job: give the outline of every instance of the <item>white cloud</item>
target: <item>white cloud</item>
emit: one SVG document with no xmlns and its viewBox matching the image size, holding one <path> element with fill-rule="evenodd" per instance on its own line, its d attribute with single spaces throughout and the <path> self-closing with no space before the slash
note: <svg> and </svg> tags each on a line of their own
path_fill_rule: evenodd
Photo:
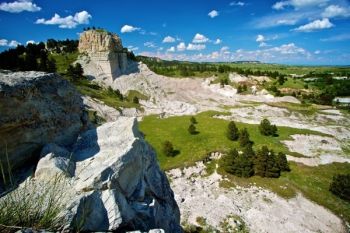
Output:
<svg viewBox="0 0 350 233">
<path fill-rule="evenodd" d="M 11 47 L 17 47 L 18 45 L 22 45 L 20 43 L 14 40 L 12 40 L 12 42 L 11 40 L 9 44 L 8 42 L 8 46 Z"/>
<path fill-rule="evenodd" d="M 319 50 L 317 50 L 313 53 L 315 54 L 316 54 L 316 55 L 321 53 L 321 51 Z"/>
<path fill-rule="evenodd" d="M 233 6 L 244 6 L 245 4 L 245 3 L 240 1 L 236 2 L 234 2 L 236 1 L 232 2 L 228 5 Z"/>
<path fill-rule="evenodd" d="M 31 44 L 36 44 L 38 43 L 33 40 L 30 40 L 26 42 L 26 45 Z"/>
<path fill-rule="evenodd" d="M 272 7 L 273 9 L 278 10 L 282 10 L 287 6 L 291 6 L 297 9 L 308 7 L 318 6 L 322 6 L 328 2 L 330 0 L 287 0 L 289 1 L 284 1 L 276 2 Z"/>
<path fill-rule="evenodd" d="M 54 25 L 59 25 L 59 28 L 66 28 L 71 29 L 81 24 L 89 24 L 89 20 L 93 17 L 86 11 L 83 11 L 76 13 L 74 16 L 70 15 L 66 17 L 62 17 L 56 13 L 52 18 L 48 20 L 43 19 L 38 19 L 36 22 L 36 24 Z"/>
<path fill-rule="evenodd" d="M 212 10 L 212 11 L 208 13 L 208 16 L 212 18 L 214 18 L 218 16 L 219 14 L 219 12 L 215 10 Z"/>
<path fill-rule="evenodd" d="M 0 39 L 0 46 L 7 46 L 8 44 L 8 40 L 4 39 Z"/>
<path fill-rule="evenodd" d="M 327 18 L 340 17 L 346 17 L 350 16 L 350 10 L 346 8 L 336 5 L 331 5 L 327 7 L 322 14 L 322 16 Z"/>
<path fill-rule="evenodd" d="M 182 42 L 177 45 L 177 49 L 178 51 L 182 51 L 186 50 L 186 46 L 184 42 Z"/>
<path fill-rule="evenodd" d="M 156 48 L 157 46 L 152 42 L 145 42 L 144 45 L 145 47 L 152 48 Z"/>
<path fill-rule="evenodd" d="M 222 43 L 222 40 L 218 38 L 218 40 L 217 38 L 214 42 L 215 45 L 217 45 Z"/>
<path fill-rule="evenodd" d="M 281 47 L 276 47 L 266 50 L 268 51 L 272 51 L 277 52 L 281 54 L 305 54 L 307 53 L 305 49 L 298 47 L 293 43 L 288 43 L 290 44 L 286 44 L 279 46 Z"/>
<path fill-rule="evenodd" d="M 175 42 L 175 38 L 174 38 L 170 36 L 166 36 L 163 40 L 162 42 L 165 43 L 171 43 Z"/>
<path fill-rule="evenodd" d="M 262 41 L 259 45 L 259 47 L 265 47 L 269 46 L 267 43 L 263 42 Z"/>
<path fill-rule="evenodd" d="M 209 41 L 209 39 L 205 36 L 201 34 L 197 33 L 194 37 L 192 41 L 194 43 L 205 43 Z"/>
<path fill-rule="evenodd" d="M 38 6 L 30 0 L 20 0 L 18 1 L 17 1 L 9 3 L 1 3 L 0 6 L 0 10 L 12 13 L 19 13 L 24 11 L 35 12 L 42 10 L 40 9 L 42 8 Z"/>
<path fill-rule="evenodd" d="M 167 52 L 175 52 L 175 47 L 173 46 L 168 49 L 167 48 Z"/>
<path fill-rule="evenodd" d="M 187 47 L 187 50 L 193 51 L 194 50 L 202 50 L 206 48 L 206 45 L 204 44 L 193 44 L 189 43 Z"/>
<path fill-rule="evenodd" d="M 261 42 L 265 41 L 265 37 L 263 35 L 259 34 L 256 39 L 256 42 Z"/>
<path fill-rule="evenodd" d="M 321 20 L 316 20 L 307 24 L 301 26 L 297 28 L 293 29 L 294 31 L 307 32 L 311 32 L 317 30 L 327 29 L 335 26 L 330 22 L 328 18 L 325 18 Z"/>
<path fill-rule="evenodd" d="M 0 39 L 0 46 L 14 47 L 18 47 L 16 46 L 21 45 L 20 43 L 15 40 L 11 40 L 10 42 L 6 39 Z"/>
<path fill-rule="evenodd" d="M 129 25 L 124 25 L 121 29 L 121 33 L 128 33 L 141 30 L 141 28 L 136 27 Z"/>
</svg>

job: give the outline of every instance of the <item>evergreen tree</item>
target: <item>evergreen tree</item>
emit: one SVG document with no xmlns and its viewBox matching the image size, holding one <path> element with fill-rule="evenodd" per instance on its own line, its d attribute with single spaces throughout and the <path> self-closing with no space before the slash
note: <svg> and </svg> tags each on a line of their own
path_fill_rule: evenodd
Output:
<svg viewBox="0 0 350 233">
<path fill-rule="evenodd" d="M 329 190 L 334 194 L 345 200 L 350 201 L 350 174 L 346 174 L 348 175 L 338 175 L 334 176 L 332 182 L 331 182 Z"/>
<path fill-rule="evenodd" d="M 223 156 L 221 160 L 221 165 L 227 173 L 234 174 L 234 170 L 233 165 L 234 167 L 234 161 L 238 156 L 238 151 L 235 149 L 231 149 L 228 153 Z"/>
<path fill-rule="evenodd" d="M 232 141 L 236 141 L 239 137 L 239 131 L 235 123 L 236 122 L 231 121 L 228 125 L 227 132 L 227 138 Z"/>
<path fill-rule="evenodd" d="M 268 119 L 264 119 L 260 122 L 259 129 L 259 130 L 261 134 L 266 136 L 275 135 L 277 134 L 277 129 L 276 125 L 271 125 L 270 121 Z"/>
<path fill-rule="evenodd" d="M 164 141 L 163 144 L 162 150 L 165 155 L 169 157 L 170 156 L 174 156 L 174 149 L 172 143 L 169 141 Z"/>
<path fill-rule="evenodd" d="M 241 130 L 239 134 L 239 142 L 241 147 L 244 147 L 250 144 L 252 144 L 251 140 L 250 142 L 249 134 L 246 128 L 245 128 Z"/>
<path fill-rule="evenodd" d="M 253 161 L 248 157 L 247 157 L 242 153 L 241 153 L 234 159 L 233 170 L 233 174 L 240 177 L 251 177 L 254 173 L 253 165 Z"/>
<path fill-rule="evenodd" d="M 197 124 L 198 123 L 196 119 L 194 119 L 196 118 L 192 116 L 190 119 L 191 124 Z"/>
<path fill-rule="evenodd" d="M 47 63 L 47 72 L 53 73 L 57 71 L 56 62 L 53 58 L 49 58 L 48 62 Z"/>
<path fill-rule="evenodd" d="M 285 154 L 281 152 L 279 152 L 276 157 L 276 160 L 278 164 L 281 171 L 290 171 L 290 168 Z"/>
<path fill-rule="evenodd" d="M 196 128 L 194 124 L 190 124 L 189 129 L 188 127 L 188 132 L 192 135 L 193 135 L 197 133 Z"/>
<path fill-rule="evenodd" d="M 264 177 L 266 176 L 267 168 L 267 163 L 269 152 L 268 148 L 265 146 L 264 146 L 259 150 L 258 150 L 255 162 L 255 174 L 259 176 Z"/>
<path fill-rule="evenodd" d="M 270 150 L 268 155 L 267 164 L 267 171 L 266 169 L 265 177 L 276 178 L 278 178 L 280 175 L 280 169 L 278 164 L 276 160 L 276 157 L 273 151 L 274 150 Z"/>
<path fill-rule="evenodd" d="M 136 96 L 134 96 L 133 99 L 133 103 L 138 104 L 139 104 L 139 98 Z"/>
</svg>

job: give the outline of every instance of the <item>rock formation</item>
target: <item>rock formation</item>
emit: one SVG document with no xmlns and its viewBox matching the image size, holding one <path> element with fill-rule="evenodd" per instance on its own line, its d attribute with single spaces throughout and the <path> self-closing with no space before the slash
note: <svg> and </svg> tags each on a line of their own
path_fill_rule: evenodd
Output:
<svg viewBox="0 0 350 233">
<path fill-rule="evenodd" d="M 35 152 L 40 149 L 46 144 L 52 142 L 61 145 L 68 145 L 76 141 L 77 136 L 86 122 L 86 118 L 83 109 L 83 101 L 73 87 L 65 80 L 56 74 L 49 74 L 41 72 L 14 72 L 0 71 L 0 160 L 5 164 L 7 153 L 12 167 L 19 167 L 29 162 L 33 161 Z"/>
<path fill-rule="evenodd" d="M 71 203 L 65 214 L 68 218 L 68 228 L 85 231 L 116 231 L 124 232 L 128 230 L 141 230 L 142 232 L 157 228 L 163 229 L 167 232 L 182 232 L 180 225 L 180 213 L 173 194 L 166 177 L 157 164 L 155 153 L 151 147 L 145 142 L 137 128 L 137 122 L 134 118 L 120 117 L 117 121 L 104 124 L 96 129 L 92 129 L 86 132 L 81 136 L 73 147 L 71 161 L 67 161 L 69 153 L 64 149 L 54 145 L 49 145 L 42 150 L 43 157 L 40 161 L 35 173 L 35 179 L 39 181 L 52 180 L 54 175 L 61 174 L 69 179 L 68 185 L 65 189 L 69 194 L 67 198 L 67 203 Z M 79 224 L 80 229 L 74 229 Z"/>
<path fill-rule="evenodd" d="M 103 30 L 89 30 L 82 33 L 79 40 L 79 51 L 82 55 L 78 62 L 82 64 L 85 73 L 93 78 L 106 83 L 111 83 L 117 77 L 127 72 L 129 68 L 133 66 L 131 61 L 128 61 L 127 50 L 123 48 L 121 40 L 116 34 L 113 34 Z"/>
</svg>

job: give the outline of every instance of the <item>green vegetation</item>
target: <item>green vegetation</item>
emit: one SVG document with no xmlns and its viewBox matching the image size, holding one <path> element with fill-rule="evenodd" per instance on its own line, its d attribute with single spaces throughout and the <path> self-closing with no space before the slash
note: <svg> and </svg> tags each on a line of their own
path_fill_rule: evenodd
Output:
<svg viewBox="0 0 350 233">
<path fill-rule="evenodd" d="M 173 156 L 175 155 L 173 146 L 171 142 L 169 141 L 165 141 L 163 142 L 163 146 L 162 150 L 164 155 L 169 156 Z"/>
<path fill-rule="evenodd" d="M 235 176 L 225 172 L 224 169 L 219 167 L 218 172 L 226 177 L 229 181 L 225 180 L 221 182 L 221 186 L 226 188 L 233 187 L 237 185 L 244 187 L 248 187 L 254 185 L 268 189 L 284 198 L 291 198 L 295 196 L 300 192 L 309 199 L 329 209 L 339 216 L 349 222 L 350 220 L 350 203 L 335 195 L 329 191 L 329 186 L 331 183 L 334 176 L 338 174 L 346 174 L 350 169 L 350 163 L 335 163 L 324 165 L 320 165 L 316 167 L 311 167 L 301 164 L 293 162 L 289 162 L 291 172 L 282 172 L 280 177 L 278 179 L 264 178 L 257 176 L 253 176 L 249 178 L 243 178 Z"/>
<path fill-rule="evenodd" d="M 260 124 L 259 126 L 259 130 L 262 135 L 267 136 L 276 136 L 277 134 L 277 129 L 276 125 L 272 125 L 268 119 L 263 119 Z"/>
<path fill-rule="evenodd" d="M 335 176 L 334 176 L 332 181 L 330 185 L 330 191 L 334 194 L 345 200 L 350 201 L 350 174 L 344 175 L 339 174 Z"/>
<path fill-rule="evenodd" d="M 160 119 L 156 116 L 147 116 L 140 123 L 140 129 L 145 135 L 146 140 L 155 148 L 161 168 L 165 170 L 178 167 L 183 167 L 191 165 L 195 162 L 204 159 L 211 151 L 220 151 L 225 152 L 232 148 L 239 148 L 239 142 L 229 140 L 226 136 L 228 122 L 222 119 L 212 118 L 219 112 L 205 112 L 197 115 L 195 117 L 199 123 L 195 126 L 200 133 L 196 135 L 189 134 L 187 130 L 189 121 L 192 116 L 179 116 Z M 303 129 L 297 129 L 286 127 L 279 127 L 279 135 L 276 137 L 265 137 L 260 134 L 258 130 L 258 125 L 239 123 L 235 123 L 239 129 L 246 128 L 250 136 L 250 140 L 254 141 L 253 149 L 257 149 L 264 145 L 276 152 L 281 152 L 300 156 L 300 154 L 290 152 L 285 145 L 280 142 L 283 140 L 288 140 L 292 134 L 310 134 L 325 135 L 314 131 Z M 179 154 L 175 157 L 166 157 L 162 151 L 162 142 L 158 138 L 163 138 L 169 140 L 178 148 Z"/>
<path fill-rule="evenodd" d="M 236 122 L 231 121 L 228 125 L 227 132 L 227 138 L 232 141 L 236 141 L 239 137 L 239 131 L 235 123 Z"/>
<path fill-rule="evenodd" d="M 65 192 L 62 177 L 57 177 L 50 182 L 40 183 L 27 181 L 15 190 L 9 193 L 0 199 L 0 232 L 14 232 L 23 228 L 30 228 L 34 230 L 40 230 L 44 229 L 50 231 L 60 231 L 65 224 L 65 216 L 60 215 L 65 208 L 64 202 Z"/>
<path fill-rule="evenodd" d="M 76 50 L 75 52 L 69 53 L 59 53 L 61 54 L 56 53 L 52 53 L 48 56 L 54 59 L 56 61 L 57 71 L 60 74 L 64 74 L 66 73 L 69 66 L 70 65 L 77 60 L 79 54 Z"/>
</svg>

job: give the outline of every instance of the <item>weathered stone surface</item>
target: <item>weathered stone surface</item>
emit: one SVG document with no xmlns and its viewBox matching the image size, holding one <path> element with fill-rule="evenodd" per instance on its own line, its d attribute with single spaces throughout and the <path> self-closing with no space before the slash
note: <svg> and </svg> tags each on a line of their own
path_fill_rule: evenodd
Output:
<svg viewBox="0 0 350 233">
<path fill-rule="evenodd" d="M 120 117 L 115 121 L 107 123 L 95 129 L 84 132 L 73 147 L 73 159 L 75 163 L 74 177 L 70 179 L 69 186 L 65 189 L 70 191 L 68 203 L 71 203 L 66 215 L 70 217 L 70 227 L 74 228 L 79 222 L 83 231 L 114 231 L 139 230 L 143 232 L 158 228 L 163 229 L 167 232 L 182 232 L 180 225 L 180 213 L 167 179 L 165 175 L 160 169 L 157 163 L 155 153 L 151 147 L 145 142 L 137 128 L 137 122 L 134 118 Z M 45 148 L 45 154 L 49 151 Z"/>
<path fill-rule="evenodd" d="M 123 49 L 122 43 L 120 38 L 115 34 L 111 33 L 101 30 L 90 30 L 82 33 L 79 40 L 79 52 L 83 55 L 79 58 L 78 62 L 82 64 L 85 74 L 91 76 L 91 77 L 101 81 L 110 82 L 127 71 L 129 62 L 127 58 L 127 51 Z"/>
<path fill-rule="evenodd" d="M 86 118 L 83 109 L 83 102 L 79 95 L 69 83 L 56 74 L 49 74 L 41 72 L 16 72 L 0 71 L 0 159 L 5 162 L 7 153 L 11 164 L 13 167 L 19 167 L 33 160 L 33 152 L 42 148 L 45 144 L 53 142 L 59 145 L 68 145 L 74 142 L 85 123 Z"/>
</svg>

